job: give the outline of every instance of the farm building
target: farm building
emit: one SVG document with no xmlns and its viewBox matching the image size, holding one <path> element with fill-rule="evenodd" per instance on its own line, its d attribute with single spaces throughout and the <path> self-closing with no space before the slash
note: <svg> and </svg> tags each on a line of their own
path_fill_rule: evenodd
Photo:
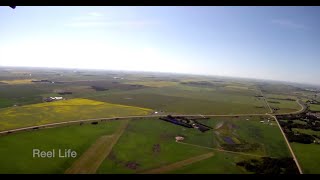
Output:
<svg viewBox="0 0 320 180">
<path fill-rule="evenodd" d="M 43 101 L 47 102 L 51 102 L 57 100 L 63 100 L 63 97 L 46 97 L 48 98 L 44 98 Z"/>
</svg>

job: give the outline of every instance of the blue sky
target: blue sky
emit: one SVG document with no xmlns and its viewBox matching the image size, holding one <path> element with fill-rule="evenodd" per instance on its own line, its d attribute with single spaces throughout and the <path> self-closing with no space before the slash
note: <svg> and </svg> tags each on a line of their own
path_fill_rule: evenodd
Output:
<svg viewBox="0 0 320 180">
<path fill-rule="evenodd" d="M 320 84 L 320 59 L 320 7 L 314 7 L 22 7 L 18 7 L 14 10 L 8 7 L 0 7 L 0 66 L 34 66 L 83 68 L 169 72 L 244 77 Z"/>
</svg>

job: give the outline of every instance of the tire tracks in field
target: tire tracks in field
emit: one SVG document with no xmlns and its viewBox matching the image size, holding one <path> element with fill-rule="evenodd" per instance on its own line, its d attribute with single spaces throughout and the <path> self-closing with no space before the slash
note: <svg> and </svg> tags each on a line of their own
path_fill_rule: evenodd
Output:
<svg viewBox="0 0 320 180">
<path fill-rule="evenodd" d="M 178 143 L 187 145 L 197 147 L 204 148 L 216 151 L 229 153 L 241 155 L 252 156 L 262 158 L 260 157 L 265 157 L 267 156 L 253 154 L 238 152 L 225 150 L 221 149 L 208 147 L 204 146 L 200 146 L 200 145 L 193 144 L 182 142 L 175 141 Z M 271 158 L 275 158 L 277 157 L 273 157 Z"/>
<path fill-rule="evenodd" d="M 214 156 L 214 153 L 212 152 L 204 154 L 198 156 L 192 157 L 191 158 L 180 161 L 167 165 L 157 168 L 145 171 L 140 173 L 141 174 L 158 174 L 163 173 L 177 169 L 178 169 L 185 166 L 201 161 L 209 158 Z"/>
<path fill-rule="evenodd" d="M 121 125 L 114 134 L 110 135 L 106 135 L 102 136 L 96 140 L 96 142 L 89 147 L 65 172 L 65 174 L 94 174 L 108 155 L 109 155 L 113 148 L 113 147 L 117 142 L 127 127 L 130 121 L 131 120 L 124 120 Z"/>
</svg>

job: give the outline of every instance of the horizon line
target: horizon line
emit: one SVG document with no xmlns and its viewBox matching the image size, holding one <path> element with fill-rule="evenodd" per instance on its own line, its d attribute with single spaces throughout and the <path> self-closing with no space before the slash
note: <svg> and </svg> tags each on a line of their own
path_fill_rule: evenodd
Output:
<svg viewBox="0 0 320 180">
<path fill-rule="evenodd" d="M 56 69 L 60 69 L 79 70 L 86 70 L 91 71 L 89 70 L 100 71 L 113 71 L 128 72 L 132 72 L 151 73 L 159 73 L 166 74 L 185 75 L 202 76 L 217 77 L 226 78 L 243 79 L 257 81 L 270 81 L 280 83 L 291 83 L 303 85 L 315 86 L 318 88 L 320 88 L 320 84 L 314 84 L 310 83 L 293 81 L 285 80 L 276 80 L 272 79 L 256 78 L 251 77 L 231 76 L 220 75 L 210 74 L 205 74 L 193 73 L 175 72 L 155 71 L 132 70 L 114 69 L 110 69 L 90 68 L 81 68 L 61 67 L 55 67 L 35 66 L 12 66 L 8 65 L 4 66 L 5 65 L 0 65 L 0 68 L 41 68 Z"/>
</svg>

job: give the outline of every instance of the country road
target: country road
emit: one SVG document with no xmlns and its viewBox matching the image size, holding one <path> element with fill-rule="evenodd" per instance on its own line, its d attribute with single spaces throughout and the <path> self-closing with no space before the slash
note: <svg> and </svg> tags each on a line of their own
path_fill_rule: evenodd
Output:
<svg viewBox="0 0 320 180">
<path fill-rule="evenodd" d="M 295 161 L 296 164 L 301 175 L 302 173 L 303 175 L 303 172 L 297 159 L 291 147 L 289 142 L 286 137 L 286 136 L 279 123 L 276 117 L 277 116 L 272 116 L 275 120 L 276 121 L 278 126 L 279 126 L 281 132 L 286 142 L 292 156 L 294 161 Z"/>
<path fill-rule="evenodd" d="M 301 104 L 300 99 L 297 99 L 296 101 L 301 107 L 301 109 L 297 111 L 291 113 L 275 114 L 271 115 L 271 113 L 270 116 L 272 116 L 275 120 L 285 140 L 289 149 L 293 159 L 298 169 L 300 174 L 303 174 L 303 172 L 299 163 L 295 155 L 287 138 L 283 130 L 282 129 L 282 128 L 276 117 L 276 115 L 282 115 L 297 114 L 304 111 L 305 110 L 305 106 Z M 270 106 L 267 100 L 263 94 L 261 90 L 260 89 L 261 94 L 263 97 L 265 101 L 271 112 L 273 112 L 273 111 Z"/>
</svg>

